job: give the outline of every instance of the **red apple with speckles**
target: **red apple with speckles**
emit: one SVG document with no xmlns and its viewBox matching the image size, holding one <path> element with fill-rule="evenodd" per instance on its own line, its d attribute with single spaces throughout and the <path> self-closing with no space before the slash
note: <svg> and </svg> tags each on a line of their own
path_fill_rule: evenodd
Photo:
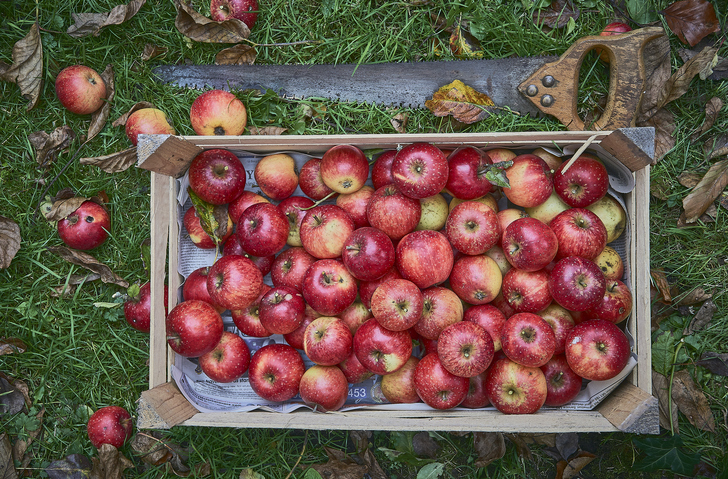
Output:
<svg viewBox="0 0 728 479">
<path fill-rule="evenodd" d="M 207 280 L 208 290 L 214 304 L 229 310 L 238 310 L 246 308 L 256 300 L 263 284 L 263 277 L 261 271 L 250 259 L 237 255 L 228 255 L 220 258 L 211 266 Z"/>
<path fill-rule="evenodd" d="M 300 226 L 300 236 L 303 247 L 313 256 L 319 259 L 329 259 L 341 256 L 344 245 L 347 239 L 355 229 L 354 222 L 346 211 L 339 206 L 328 204 L 322 204 L 308 210 Z"/>
<path fill-rule="evenodd" d="M 593 262 L 587 259 L 576 256 L 570 256 L 557 261 L 549 274 L 548 285 L 551 296 L 561 306 L 571 311 L 586 311 L 598 305 L 602 300 L 606 291 L 606 281 L 600 268 Z"/>
<path fill-rule="evenodd" d="M 489 193 L 493 190 L 493 186 L 487 178 L 486 174 L 491 163 L 489 155 L 481 150 L 471 146 L 459 148 L 449 155 L 448 160 L 448 168 L 449 172 L 446 187 L 449 192 L 456 198 L 467 200 L 472 200 L 483 196 Z"/>
<path fill-rule="evenodd" d="M 445 328 L 437 339 L 437 353 L 441 363 L 450 372 L 458 376 L 469 378 L 483 373 L 490 364 L 494 356 L 494 347 L 492 338 L 484 328 L 474 322 L 466 321 L 460 321 Z"/>
<path fill-rule="evenodd" d="M 366 213 L 369 202 L 375 191 L 372 187 L 365 185 L 355 192 L 347 194 L 341 194 L 337 196 L 335 204 L 345 210 L 350 216 L 354 222 L 355 228 L 360 228 L 370 226 Z"/>
<path fill-rule="evenodd" d="M 546 378 L 540 368 L 521 365 L 507 358 L 495 360 L 488 370 L 485 385 L 488 397 L 491 403 L 499 411 L 505 414 L 529 414 L 534 413 L 542 407 L 548 394 Z"/>
<path fill-rule="evenodd" d="M 416 403 L 421 401 L 415 388 L 414 379 L 414 373 L 420 359 L 412 355 L 401 368 L 393 373 L 382 376 L 381 381 L 381 390 L 383 395 L 390 403 L 399 404 Z"/>
<path fill-rule="evenodd" d="M 85 115 L 93 113 L 100 109 L 104 103 L 107 95 L 106 84 L 100 75 L 93 69 L 84 65 L 71 65 L 60 71 L 56 77 L 55 82 L 55 89 L 56 95 L 60 102 L 65 108 L 73 113 L 81 115 Z"/>
<path fill-rule="evenodd" d="M 314 206 L 314 202 L 309 198 L 301 196 L 290 196 L 280 202 L 277 206 L 286 217 L 289 224 L 288 236 L 286 241 L 289 246 L 302 246 L 300 235 L 300 226 L 308 209 Z"/>
<path fill-rule="evenodd" d="M 392 175 L 395 186 L 405 195 L 415 199 L 429 197 L 443 190 L 447 184 L 449 171 L 447 157 L 438 147 L 429 143 L 414 143 L 404 147 L 398 151 L 391 167 Z"/>
<path fill-rule="evenodd" d="M 244 191 L 247 174 L 239 158 L 229 150 L 221 149 L 202 150 L 192 161 L 188 170 L 188 175 L 190 188 L 205 202 L 215 205 L 228 204 L 236 198 Z"/>
<path fill-rule="evenodd" d="M 203 249 L 213 249 L 217 246 L 214 240 L 203 228 L 195 207 L 191 206 L 185 213 L 183 217 L 183 225 L 188 234 L 189 238 L 196 247 Z M 223 234 L 221 228 L 218 228 L 218 236 L 220 240 L 220 244 L 224 244 L 233 234 L 234 230 L 234 224 L 228 215 L 228 220 Z"/>
<path fill-rule="evenodd" d="M 370 304 L 371 297 L 378 286 L 391 279 L 402 279 L 402 277 L 396 269 L 397 268 L 391 268 L 381 277 L 372 281 L 362 281 L 359 285 L 359 296 L 363 304 L 368 308 L 370 307 L 371 303 Z"/>
<path fill-rule="evenodd" d="M 351 233 L 344 243 L 341 254 L 344 265 L 355 278 L 362 281 L 372 281 L 381 277 L 395 265 L 395 248 L 390 238 L 382 231 L 372 227 L 363 227 L 355 230 Z"/>
<path fill-rule="evenodd" d="M 429 230 L 422 230 L 409 233 L 400 240 L 396 248 L 395 265 L 402 277 L 413 282 L 422 290 L 442 283 L 448 279 L 453 268 L 454 258 L 452 247 L 443 233 Z"/>
<path fill-rule="evenodd" d="M 434 409 L 449 409 L 457 406 L 463 401 L 469 390 L 469 378 L 454 375 L 444 367 L 436 353 L 431 353 L 426 355 L 420 360 L 415 369 L 414 376 L 415 389 L 421 400 Z"/>
<path fill-rule="evenodd" d="M 394 182 L 392 175 L 391 168 L 393 161 L 396 156 L 397 150 L 391 149 L 393 150 L 387 150 L 378 156 L 372 167 L 371 174 L 372 182 L 375 190 Z"/>
<path fill-rule="evenodd" d="M 557 215 L 549 225 L 558 240 L 558 250 L 555 259 L 560 259 L 569 256 L 579 256 L 593 261 L 603 250 L 607 242 L 607 231 L 601 219 L 591 211 L 583 208 L 570 208 Z"/>
<path fill-rule="evenodd" d="M 252 29 L 257 19 L 259 6 L 257 0 L 211 0 L 210 7 L 210 18 L 216 22 L 220 22 L 234 18 L 239 20 L 246 24 L 249 29 Z"/>
<path fill-rule="evenodd" d="M 324 153 L 321 159 L 320 173 L 323 183 L 329 188 L 337 193 L 344 194 L 354 193 L 363 187 L 369 176 L 369 164 L 367 159 L 362 150 L 355 146 L 342 144 L 331 147 Z"/>
<path fill-rule="evenodd" d="M 282 251 L 275 258 L 272 265 L 270 274 L 274 286 L 289 286 L 301 292 L 304 277 L 308 268 L 318 260 L 312 256 L 302 247 L 292 247 Z"/>
<path fill-rule="evenodd" d="M 500 269 L 493 259 L 485 255 L 463 256 L 454 262 L 450 276 L 450 287 L 462 300 L 472 305 L 485 304 L 494 300 L 500 291 L 503 279 Z"/>
<path fill-rule="evenodd" d="M 246 343 L 241 337 L 234 333 L 225 330 L 220 340 L 213 350 L 198 358 L 198 363 L 203 372 L 212 380 L 221 383 L 230 383 L 240 378 L 248 369 L 250 361 L 250 352 Z"/>
<path fill-rule="evenodd" d="M 100 246 L 105 242 L 108 237 L 110 229 L 110 218 L 106 209 L 99 204 L 91 200 L 83 201 L 76 210 L 56 223 L 59 236 L 66 246 L 74 249 L 83 250 L 90 250 Z"/>
<path fill-rule="evenodd" d="M 231 316 L 235 326 L 239 329 L 240 333 L 246 336 L 262 338 L 270 336 L 271 332 L 264 328 L 260 320 L 260 316 L 259 311 L 262 298 L 272 287 L 264 283 L 261 287 L 259 295 L 248 307 L 238 310 L 231 310 Z"/>
<path fill-rule="evenodd" d="M 551 303 L 548 307 L 538 313 L 553 329 L 556 340 L 556 346 L 554 354 L 563 354 L 565 346 L 566 337 L 568 333 L 576 324 L 571 313 L 566 309 L 556 303 Z"/>
<path fill-rule="evenodd" d="M 534 207 L 546 201 L 553 191 L 553 183 L 551 170 L 541 157 L 531 154 L 522 154 L 513 159 L 513 165 L 504 170 L 511 186 L 502 188 L 503 193 L 511 203 L 525 208 Z"/>
<path fill-rule="evenodd" d="M 322 200 L 329 195 L 336 195 L 336 193 L 323 183 L 320 172 L 321 164 L 321 158 L 311 158 L 304 163 L 300 170 L 299 177 L 299 186 L 304 194 L 310 198 L 316 201 Z"/>
<path fill-rule="evenodd" d="M 236 233 L 243 249 L 248 254 L 260 257 L 265 257 L 277 254 L 285 247 L 289 236 L 289 220 L 281 209 L 271 203 L 258 203 L 247 208 L 239 218 Z"/>
<path fill-rule="evenodd" d="M 389 184 L 376 189 L 367 206 L 367 218 L 370 226 L 380 229 L 393 240 L 399 240 L 407 234 L 415 230 L 420 220 L 422 210 L 420 201 L 405 195 L 393 184 Z"/>
<path fill-rule="evenodd" d="M 496 215 L 498 219 L 502 235 L 505 233 L 507 227 L 513 222 L 518 219 L 523 218 L 527 218 L 528 214 L 524 210 L 517 208 L 506 208 L 498 211 Z"/>
<path fill-rule="evenodd" d="M 350 274 L 342 262 L 332 259 L 325 259 L 317 261 L 310 266 L 304 277 L 301 291 L 304 299 L 318 314 L 329 316 L 335 316 L 342 312 L 354 302 L 357 295 L 357 286 L 355 278 Z"/>
<path fill-rule="evenodd" d="M 209 352 L 218 344 L 223 332 L 223 324 L 221 316 L 213 306 L 207 302 L 196 300 L 188 300 L 180 303 L 169 312 L 166 319 L 166 334 L 167 342 L 174 352 L 185 357 L 199 357 Z"/>
<path fill-rule="evenodd" d="M 352 349 L 351 353 L 347 358 L 337 365 L 341 369 L 345 376 L 348 383 L 351 384 L 358 384 L 374 376 L 374 373 L 365 368 L 358 359 Z"/>
<path fill-rule="evenodd" d="M 541 311 L 551 304 L 552 300 L 548 285 L 549 275 L 546 270 L 541 270 L 530 272 L 513 268 L 506 273 L 503 278 L 501 291 L 503 296 L 516 313 L 526 312 L 537 313 Z"/>
<path fill-rule="evenodd" d="M 565 355 L 569 365 L 574 372 L 583 378 L 590 380 L 607 380 L 613 378 L 621 372 L 629 361 L 630 353 L 630 347 L 628 338 L 620 328 L 610 321 L 598 319 L 592 319 L 577 324 L 570 332 L 566 339 Z"/>
<path fill-rule="evenodd" d="M 556 340 L 554 332 L 549 324 L 541 317 L 532 313 L 516 313 L 505 321 L 501 333 L 501 340 L 502 350 L 509 359 L 525 366 L 534 367 L 539 367 L 546 363 L 553 355 L 556 347 Z"/>
<path fill-rule="evenodd" d="M 125 134 L 133 145 L 137 145 L 139 134 L 161 134 L 174 135 L 175 131 L 164 112 L 155 108 L 141 108 L 133 112 L 127 119 L 125 123 Z"/>
<path fill-rule="evenodd" d="M 190 109 L 190 124 L 197 135 L 234 136 L 242 135 L 247 123 L 247 110 L 245 106 L 233 93 L 224 90 L 214 89 L 201 93 L 193 102 Z"/>
<path fill-rule="evenodd" d="M 564 354 L 554 355 L 545 365 L 540 367 L 544 374 L 547 382 L 547 396 L 544 405 L 554 407 L 562 406 L 572 401 L 580 393 L 583 379 L 570 368 Z"/>
<path fill-rule="evenodd" d="M 259 318 L 262 326 L 273 334 L 287 334 L 293 332 L 300 326 L 303 321 L 306 307 L 302 294 L 298 291 L 292 288 L 284 286 L 270 288 L 261 299 L 259 309 Z"/>
<path fill-rule="evenodd" d="M 338 315 L 338 316 L 349 328 L 353 335 L 361 325 L 373 316 L 369 308 L 363 304 L 362 300 L 358 299 Z"/>
<path fill-rule="evenodd" d="M 405 279 L 392 279 L 381 284 L 374 292 L 370 300 L 372 315 L 383 327 L 392 331 L 401 331 L 409 329 L 419 321 L 422 315 L 424 302 L 423 294 L 415 284 Z"/>
<path fill-rule="evenodd" d="M 585 208 L 605 196 L 609 187 L 609 175 L 602 162 L 590 157 L 580 156 L 567 168 L 568 162 L 562 164 L 555 172 L 553 176 L 554 190 L 566 204 L 572 207 Z"/>
<path fill-rule="evenodd" d="M 595 306 L 584 312 L 591 318 L 607 320 L 613 323 L 618 324 L 624 321 L 631 314 L 633 301 L 632 294 L 628 286 L 623 282 L 619 280 L 608 280 L 606 284 L 606 289 L 603 299 Z"/>
<path fill-rule="evenodd" d="M 362 365 L 376 374 L 385 375 L 394 372 L 403 366 L 412 354 L 412 342 L 410 334 L 407 330 L 403 331 L 392 331 L 382 327 L 376 319 L 372 318 L 360 326 L 354 335 L 353 342 L 354 351 Z"/>
<path fill-rule="evenodd" d="M 279 201 L 289 197 L 294 193 L 299 184 L 299 177 L 294 158 L 287 154 L 282 153 L 265 156 L 258 161 L 254 170 L 254 178 L 257 185 L 266 196 L 275 201 Z"/>
<path fill-rule="evenodd" d="M 308 325 L 304 334 L 304 350 L 309 359 L 316 364 L 326 366 L 333 366 L 338 364 L 345 360 L 353 351 L 353 337 L 347 325 L 340 319 L 336 317 L 323 316 L 317 318 Z"/>
<path fill-rule="evenodd" d="M 112 405 L 98 409 L 91 415 L 87 424 L 87 433 L 90 440 L 94 447 L 99 448 L 104 444 L 109 444 L 118 449 L 122 447 L 126 441 L 132 437 L 133 431 L 133 423 L 130 414 L 123 407 Z"/>
<path fill-rule="evenodd" d="M 500 242 L 502 234 L 496 214 L 491 208 L 479 202 L 473 201 L 466 201 L 455 206 L 448 216 L 445 227 L 445 233 L 449 241 L 454 248 L 467 255 L 476 255 L 484 253 Z"/>
<path fill-rule="evenodd" d="M 292 332 L 282 335 L 287 343 L 297 349 L 302 350 L 304 349 L 304 340 L 305 330 L 308 325 L 321 315 L 308 305 L 306 305 L 303 320 L 297 329 Z"/>
<path fill-rule="evenodd" d="M 502 235 L 501 245 L 506 258 L 513 267 L 523 271 L 538 271 L 547 266 L 556 256 L 559 246 L 557 237 L 550 226 L 535 218 L 528 217 L 518 219 L 510 223 Z"/>
<path fill-rule="evenodd" d="M 493 342 L 494 348 L 494 352 L 501 351 L 501 332 L 506 319 L 506 315 L 492 304 L 474 305 L 467 309 L 464 314 L 463 320 L 472 322 L 478 324 L 488 332 Z"/>
<path fill-rule="evenodd" d="M 453 324 L 463 320 L 463 306 L 459 297 L 450 289 L 440 286 L 433 286 L 422 291 L 423 299 L 422 315 L 417 323 L 413 327 L 414 331 L 424 339 L 432 340 L 436 340 L 444 329 Z"/>
<path fill-rule="evenodd" d="M 123 308 L 124 316 L 128 324 L 138 331 L 149 333 L 150 329 L 151 311 L 152 307 L 151 302 L 151 284 L 147 282 L 140 286 L 138 284 L 132 285 L 128 288 L 127 293 L 129 297 L 124 303 Z M 163 301 L 166 315 L 168 302 L 168 287 L 164 284 Z"/>
<path fill-rule="evenodd" d="M 472 409 L 482 408 L 490 405 L 485 386 L 486 379 L 488 371 L 487 370 L 480 374 L 469 378 L 469 388 L 466 396 L 459 406 Z"/>
<path fill-rule="evenodd" d="M 302 358 L 298 351 L 288 344 L 269 344 L 258 349 L 252 356 L 248 371 L 249 384 L 255 393 L 262 398 L 269 401 L 278 402 L 286 401 L 292 398 L 298 393 L 301 379 L 306 369 Z"/>
<path fill-rule="evenodd" d="M 315 365 L 306 370 L 300 381 L 299 388 L 299 393 L 305 404 L 314 409 L 321 412 L 334 411 L 340 409 L 344 404 L 348 395 L 348 383 L 344 374 L 338 366 L 329 366 Z"/>
<path fill-rule="evenodd" d="M 249 207 L 257 203 L 270 203 L 270 200 L 258 194 L 251 191 L 243 191 L 239 196 L 229 203 L 228 208 L 228 213 L 233 222 L 237 224 L 240 215 Z"/>
</svg>

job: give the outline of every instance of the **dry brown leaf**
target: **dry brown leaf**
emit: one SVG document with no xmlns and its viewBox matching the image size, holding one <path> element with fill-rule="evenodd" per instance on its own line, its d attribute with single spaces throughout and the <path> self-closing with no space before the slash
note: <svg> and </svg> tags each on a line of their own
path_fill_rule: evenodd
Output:
<svg viewBox="0 0 728 479">
<path fill-rule="evenodd" d="M 673 300 L 671 292 L 671 288 L 664 271 L 659 269 L 655 270 L 651 270 L 650 273 L 653 282 L 657 288 L 659 293 L 662 297 L 662 301 L 667 304 L 671 304 Z"/>
<path fill-rule="evenodd" d="M 100 279 L 105 283 L 115 284 L 125 289 L 129 287 L 129 283 L 117 275 L 106 265 L 100 262 L 91 255 L 85 252 L 72 249 L 62 246 L 52 246 L 47 249 L 53 253 L 58 255 L 65 260 L 71 263 L 82 267 L 100 275 Z"/>
<path fill-rule="evenodd" d="M 8 65 L 0 60 L 0 80 L 6 81 L 17 84 L 23 97 L 30 100 L 25 110 L 29 110 L 36 106 L 42 89 L 43 67 L 43 49 L 38 24 L 34 23 L 25 37 L 14 44 L 12 52 L 13 65 Z"/>
<path fill-rule="evenodd" d="M 80 38 L 88 35 L 99 36 L 100 30 L 104 27 L 114 25 L 118 25 L 132 18 L 146 2 L 146 0 L 131 0 L 128 4 L 115 6 L 110 12 L 102 13 L 71 13 L 74 24 L 67 29 L 67 33 L 74 38 Z"/>
<path fill-rule="evenodd" d="M 460 18 L 454 25 L 449 41 L 450 50 L 456 57 L 467 58 L 483 58 L 483 51 L 479 41 L 463 26 L 462 18 Z"/>
<path fill-rule="evenodd" d="M 109 117 L 112 103 L 115 96 L 115 86 L 113 66 L 110 63 L 100 75 L 106 85 L 106 99 L 101 108 L 92 114 L 89 130 L 85 141 L 88 142 L 102 131 Z"/>
<path fill-rule="evenodd" d="M 173 457 L 173 452 L 166 445 L 165 441 L 160 438 L 161 434 L 155 431 L 140 433 L 139 431 L 130 441 L 130 445 L 135 455 L 139 456 L 143 462 L 153 465 L 160 465 L 169 461 Z"/>
<path fill-rule="evenodd" d="M 62 459 L 51 462 L 44 470 L 50 479 L 69 479 L 88 478 L 94 463 L 88 458 L 80 454 L 71 454 Z"/>
<path fill-rule="evenodd" d="M 45 212 L 46 219 L 50 222 L 56 222 L 69 216 L 84 202 L 90 198 L 73 196 L 71 197 L 62 197 L 54 202 L 49 210 Z"/>
<path fill-rule="evenodd" d="M 502 433 L 490 432 L 473 432 L 474 450 L 477 455 L 474 465 L 482 468 L 487 466 L 496 460 L 500 459 L 505 455 L 506 449 L 505 440 Z"/>
<path fill-rule="evenodd" d="M 11 415 L 22 411 L 26 406 L 26 402 L 24 394 L 12 383 L 13 379 L 1 373 L 0 374 L 0 416 L 7 414 Z"/>
<path fill-rule="evenodd" d="M 669 40 L 667 35 L 663 35 L 649 42 L 645 47 L 643 57 L 644 59 L 646 79 L 639 111 L 636 117 L 636 122 L 641 123 L 649 120 L 649 117 L 657 111 L 656 105 L 660 98 L 663 87 L 670 78 L 672 69 L 671 65 L 671 52 Z M 652 113 L 648 117 L 648 111 Z"/>
<path fill-rule="evenodd" d="M 250 134 L 259 136 L 270 135 L 280 135 L 284 133 L 289 130 L 286 128 L 273 126 L 265 127 L 259 127 L 249 126 L 248 129 Z"/>
<path fill-rule="evenodd" d="M 9 267 L 14 257 L 20 249 L 21 241 L 20 228 L 16 222 L 10 219 L 0 215 L 0 269 L 5 269 Z"/>
<path fill-rule="evenodd" d="M 18 475 L 15 466 L 12 453 L 12 447 L 7 433 L 3 432 L 0 435 L 0 477 L 3 479 L 17 479 Z"/>
<path fill-rule="evenodd" d="M 697 331 L 703 330 L 709 325 L 712 320 L 713 316 L 718 309 L 712 300 L 709 299 L 704 303 L 693 318 L 688 326 L 683 333 L 683 335 L 689 335 Z"/>
<path fill-rule="evenodd" d="M 683 199 L 683 207 L 685 211 L 685 223 L 694 223 L 721 194 L 728 184 L 728 159 L 714 163 L 697 185 L 693 189 L 690 194 Z"/>
<path fill-rule="evenodd" d="M 660 109 L 650 116 L 648 120 L 637 125 L 643 127 L 653 127 L 655 130 L 655 150 L 654 157 L 652 161 L 653 165 L 660 161 L 676 144 L 674 134 L 676 127 L 674 116 L 671 112 L 665 109 Z"/>
<path fill-rule="evenodd" d="M 570 19 L 577 20 L 580 14 L 579 9 L 574 6 L 571 0 L 552 0 L 550 6 L 541 10 L 534 11 L 533 16 L 533 22 L 537 25 L 546 26 L 550 28 L 562 28 L 567 25 Z"/>
<path fill-rule="evenodd" d="M 669 27 L 678 37 L 682 42 L 694 46 L 709 34 L 720 31 L 720 26 L 716 16 L 715 10 L 712 4 L 706 0 L 681 0 L 671 4 L 662 13 Z"/>
<path fill-rule="evenodd" d="M 672 416 L 672 425 L 675 433 L 679 433 L 678 416 L 678 409 L 676 403 L 669 401 L 669 386 L 667 377 L 653 370 L 652 371 L 652 394 L 657 397 L 658 401 L 659 417 L 660 426 L 670 431 L 671 425 L 670 417 Z"/>
<path fill-rule="evenodd" d="M 126 122 L 131 114 L 138 110 L 146 108 L 157 108 L 152 102 L 141 101 L 134 104 L 128 111 L 112 122 L 112 127 L 125 126 Z"/>
<path fill-rule="evenodd" d="M 705 351 L 701 356 L 700 360 L 696 361 L 695 364 L 705 367 L 713 374 L 723 376 L 728 376 L 728 353 L 723 353 L 709 352 Z"/>
<path fill-rule="evenodd" d="M 253 46 L 244 44 L 239 44 L 232 47 L 221 50 L 215 57 L 215 64 L 222 65 L 251 65 L 255 62 L 257 55 L 257 51 Z"/>
<path fill-rule="evenodd" d="M 709 138 L 703 145 L 703 150 L 708 161 L 712 160 L 718 157 L 728 155 L 728 134 L 722 133 L 712 138 Z"/>
<path fill-rule="evenodd" d="M 367 466 L 357 464 L 342 451 L 325 446 L 323 447 L 328 457 L 328 462 L 320 464 L 313 464 L 309 466 L 301 466 L 305 469 L 310 467 L 317 471 L 323 478 L 350 479 L 362 479 L 367 472 Z"/>
<path fill-rule="evenodd" d="M 695 141 L 712 127 L 716 120 L 720 111 L 724 104 L 720 98 L 716 97 L 712 97 L 706 104 L 705 109 L 705 118 L 701 128 L 694 133 L 690 138 Z"/>
<path fill-rule="evenodd" d="M 505 434 L 505 437 L 515 445 L 519 457 L 523 458 L 530 461 L 533 457 L 527 442 L 521 434 Z"/>
<path fill-rule="evenodd" d="M 122 479 L 124 469 L 134 468 L 134 464 L 113 446 L 109 444 L 103 444 L 98 450 L 98 457 L 92 457 L 93 466 L 90 475 L 90 479 Z"/>
<path fill-rule="evenodd" d="M 394 116 L 390 121 L 391 124 L 395 130 L 399 133 L 406 133 L 406 127 L 408 119 L 408 112 L 401 112 Z"/>
<path fill-rule="evenodd" d="M 435 116 L 441 117 L 451 115 L 457 120 L 467 124 L 471 124 L 481 120 L 489 115 L 495 105 L 489 96 L 474 89 L 459 80 L 456 80 L 451 83 L 442 87 L 434 93 L 432 99 L 425 101 L 425 107 L 429 109 Z"/>
<path fill-rule="evenodd" d="M 75 138 L 75 134 L 69 126 L 64 125 L 55 129 L 49 134 L 44 131 L 38 131 L 28 135 L 28 139 L 35 150 L 37 163 L 42 168 L 48 168 L 57 158 L 59 153 L 69 147 L 71 143 Z"/>
<path fill-rule="evenodd" d="M 77 275 L 73 274 L 68 277 L 68 281 L 56 286 L 54 286 L 50 294 L 54 297 L 64 297 L 64 298 L 72 296 L 75 292 L 78 285 L 95 280 L 100 279 L 100 275 L 95 273 L 91 273 L 86 275 Z"/>
<path fill-rule="evenodd" d="M 9 338 L 0 338 L 0 355 L 17 354 L 25 352 L 27 349 L 27 345 L 23 341 L 17 338 L 11 337 Z"/>
<path fill-rule="evenodd" d="M 578 476 L 582 469 L 596 458 L 596 455 L 582 450 L 578 455 L 569 461 L 560 461 L 557 464 L 557 470 L 556 479 L 571 479 Z"/>
<path fill-rule="evenodd" d="M 694 305 L 698 303 L 702 303 L 708 299 L 712 298 L 712 294 L 708 293 L 701 287 L 696 287 L 681 299 L 678 304 L 682 306 L 689 306 Z"/>
<path fill-rule="evenodd" d="M 249 37 L 250 31 L 245 23 L 237 19 L 231 19 L 219 22 L 210 19 L 198 13 L 189 5 L 180 0 L 176 0 L 177 15 L 175 19 L 175 26 L 183 35 L 194 41 L 208 43 L 240 43 Z"/>
<path fill-rule="evenodd" d="M 147 43 L 144 47 L 143 51 L 141 55 L 141 61 L 147 61 L 158 56 L 165 54 L 168 50 L 167 47 L 162 47 L 151 43 Z"/>
<path fill-rule="evenodd" d="M 694 188 L 701 180 L 703 175 L 693 171 L 683 171 L 677 176 L 678 183 L 687 188 Z"/>
<path fill-rule="evenodd" d="M 688 419 L 692 425 L 704 431 L 715 432 L 715 421 L 707 399 L 700 387 L 694 382 L 688 370 L 684 369 L 675 372 L 672 387 L 672 399 L 677 404 L 678 408 Z"/>
<path fill-rule="evenodd" d="M 126 170 L 137 163 L 137 147 L 135 146 L 124 150 L 110 154 L 92 158 L 85 157 L 79 160 L 80 164 L 97 166 L 105 172 L 110 173 L 116 173 Z"/>
</svg>

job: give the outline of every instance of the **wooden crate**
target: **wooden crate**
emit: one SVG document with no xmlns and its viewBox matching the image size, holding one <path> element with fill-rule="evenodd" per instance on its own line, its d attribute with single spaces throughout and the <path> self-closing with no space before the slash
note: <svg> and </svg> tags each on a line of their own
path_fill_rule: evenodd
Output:
<svg viewBox="0 0 728 479">
<path fill-rule="evenodd" d="M 657 399 L 651 395 L 651 365 L 649 277 L 649 166 L 654 150 L 654 130 L 650 128 L 629 128 L 612 131 L 594 132 L 566 132 L 398 135 L 264 136 L 225 137 L 141 135 L 138 150 L 138 166 L 151 171 L 151 291 L 154 308 L 151 322 L 149 388 L 139 399 L 138 424 L 140 428 L 167 428 L 176 425 L 263 428 L 400 430 L 534 432 L 595 432 L 618 431 L 655 434 L 659 432 Z M 183 175 L 192 159 L 203 149 L 218 148 L 264 154 L 283 151 L 296 151 L 320 155 L 330 147 L 339 144 L 353 144 L 363 149 L 396 147 L 414 142 L 430 142 L 446 150 L 466 145 L 531 150 L 540 146 L 576 149 L 588 142 L 590 149 L 605 158 L 617 159 L 633 172 L 636 186 L 625 198 L 629 218 L 630 250 L 630 277 L 634 299 L 630 332 L 635 340 L 634 351 L 638 357 L 637 365 L 624 382 L 592 411 L 543 410 L 531 415 L 506 415 L 490 410 L 408 411 L 358 410 L 346 412 L 316 413 L 306 410 L 286 414 L 260 411 L 236 413 L 199 413 L 179 392 L 169 373 L 174 353 L 166 346 L 164 315 L 161 301 L 162 289 L 166 277 L 171 293 L 178 290 L 182 278 L 177 274 L 179 241 L 177 225 L 176 178 Z M 169 310 L 177 304 L 177 294 L 169 294 Z"/>
</svg>

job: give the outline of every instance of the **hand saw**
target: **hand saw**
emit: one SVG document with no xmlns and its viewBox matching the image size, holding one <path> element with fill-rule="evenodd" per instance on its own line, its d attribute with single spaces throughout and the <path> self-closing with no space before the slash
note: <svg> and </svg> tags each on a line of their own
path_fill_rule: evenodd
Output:
<svg viewBox="0 0 728 479">
<path fill-rule="evenodd" d="M 665 34 L 661 27 L 647 27 L 616 36 L 589 36 L 579 39 L 559 57 L 553 56 L 483 60 L 328 65 L 166 65 L 155 68 L 154 73 L 163 82 L 196 89 L 214 88 L 232 90 L 257 89 L 263 91 L 272 90 L 281 96 L 296 98 L 318 98 L 421 108 L 439 88 L 457 79 L 478 91 L 487 94 L 498 107 L 507 107 L 521 114 L 550 114 L 571 130 L 587 129 L 577 113 L 579 71 L 586 54 L 597 47 L 608 53 L 610 61 L 610 78 L 607 103 L 604 113 L 589 129 L 606 130 L 634 126 L 635 116 L 640 104 L 645 83 L 644 49 L 649 42 Z"/>
</svg>

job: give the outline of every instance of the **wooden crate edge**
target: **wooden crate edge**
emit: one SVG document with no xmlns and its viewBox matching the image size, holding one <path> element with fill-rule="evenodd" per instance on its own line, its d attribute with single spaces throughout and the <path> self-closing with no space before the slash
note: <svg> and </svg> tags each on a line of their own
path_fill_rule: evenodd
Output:
<svg viewBox="0 0 728 479">
<path fill-rule="evenodd" d="M 190 418 L 199 413 L 181 393 L 174 382 L 168 382 L 148 390 L 144 391 L 138 401 L 137 414 L 137 427 L 141 429 L 168 429 Z"/>
</svg>

